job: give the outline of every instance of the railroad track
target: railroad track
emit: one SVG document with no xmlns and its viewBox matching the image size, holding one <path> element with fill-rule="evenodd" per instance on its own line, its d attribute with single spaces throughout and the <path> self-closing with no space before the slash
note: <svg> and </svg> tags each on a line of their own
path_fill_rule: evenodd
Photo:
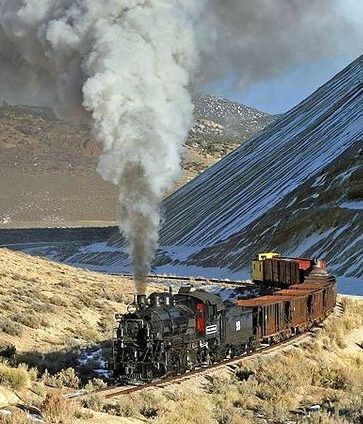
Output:
<svg viewBox="0 0 363 424">
<path fill-rule="evenodd" d="M 211 284 L 209 283 L 218 284 L 222 284 L 238 286 L 256 286 L 256 284 L 251 281 L 241 280 L 220 279 L 203 277 L 202 276 L 196 277 L 184 276 L 166 275 L 151 274 L 147 276 L 148 280 L 167 280 L 185 282 L 196 283 L 200 283 Z M 124 273 L 120 274 L 112 273 L 106 273 L 110 275 L 134 278 L 132 274 Z"/>
<path fill-rule="evenodd" d="M 239 363 L 244 360 L 253 357 L 265 355 L 289 346 L 294 346 L 314 336 L 317 330 L 322 327 L 322 324 L 328 320 L 342 315 L 344 309 L 342 303 L 338 302 L 334 310 L 323 322 L 303 333 L 294 336 L 290 338 L 242 355 L 205 367 L 198 368 L 180 375 L 172 376 L 143 385 L 135 386 L 125 386 L 115 385 L 89 393 L 73 397 L 82 397 L 91 394 L 98 394 L 102 395 L 107 399 L 115 398 L 148 389 L 155 388 L 164 388 L 176 384 L 180 384 L 195 377 L 204 376 L 223 368 L 228 367 L 233 371 L 234 371 Z"/>
</svg>

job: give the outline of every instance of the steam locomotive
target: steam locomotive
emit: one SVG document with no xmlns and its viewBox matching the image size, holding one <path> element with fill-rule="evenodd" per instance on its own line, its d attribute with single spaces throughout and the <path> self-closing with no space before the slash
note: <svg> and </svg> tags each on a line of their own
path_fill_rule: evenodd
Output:
<svg viewBox="0 0 363 424">
<path fill-rule="evenodd" d="M 258 349 L 262 345 L 281 341 L 307 329 L 324 319 L 334 308 L 336 301 L 336 281 L 325 269 L 325 263 L 306 259 L 284 258 L 274 253 L 260 254 L 252 266 L 252 274 L 256 283 L 268 294 L 256 297 L 253 290 L 246 298 L 235 301 L 223 301 L 220 296 L 203 290 L 193 290 L 189 287 L 182 287 L 177 294 L 153 292 L 147 299 L 145 295 L 137 295 L 133 304 L 129 305 L 127 314 L 116 316 L 118 324 L 113 342 L 113 366 L 114 376 L 123 384 L 143 384 L 169 375 L 173 375 L 214 363 Z"/>
</svg>

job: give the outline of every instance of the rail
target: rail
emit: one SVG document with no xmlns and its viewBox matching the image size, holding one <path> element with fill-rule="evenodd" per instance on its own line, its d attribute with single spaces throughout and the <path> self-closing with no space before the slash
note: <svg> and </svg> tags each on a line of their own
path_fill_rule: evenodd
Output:
<svg viewBox="0 0 363 424">
<path fill-rule="evenodd" d="M 135 386 L 121 386 L 117 384 L 88 393 L 74 394 L 69 397 L 83 397 L 92 394 L 101 394 L 107 399 L 121 396 L 153 388 L 163 388 L 170 385 L 179 384 L 192 378 L 209 374 L 209 373 L 224 367 L 228 366 L 232 367 L 235 364 L 237 364 L 246 359 L 249 358 L 267 354 L 282 347 L 286 347 L 300 342 L 313 335 L 315 329 L 322 327 L 322 322 L 326 322 L 326 320 L 342 315 L 344 309 L 343 308 L 342 302 L 338 302 L 332 312 L 327 316 L 325 320 L 311 327 L 304 332 L 279 342 L 276 342 L 266 347 L 260 348 L 251 352 L 247 352 L 239 356 L 213 364 L 207 367 L 203 367 L 192 370 L 185 373 L 174 376 L 170 376 L 147 384 Z"/>
</svg>

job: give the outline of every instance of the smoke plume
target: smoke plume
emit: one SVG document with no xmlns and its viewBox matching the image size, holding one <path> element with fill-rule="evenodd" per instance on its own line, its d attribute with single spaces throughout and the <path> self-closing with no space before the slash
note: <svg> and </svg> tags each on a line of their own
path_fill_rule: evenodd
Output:
<svg viewBox="0 0 363 424">
<path fill-rule="evenodd" d="M 15 93 L 25 90 L 28 98 L 45 97 L 51 104 L 55 98 L 58 114 L 74 117 L 87 111 L 93 119 L 95 131 L 103 144 L 103 153 L 100 158 L 98 170 L 104 179 L 120 186 L 120 227 L 127 241 L 133 259 L 134 271 L 139 293 L 144 290 L 144 278 L 148 274 L 158 240 L 158 232 L 161 220 L 159 206 L 165 192 L 179 176 L 181 149 L 193 120 L 193 108 L 188 88 L 198 63 L 198 54 L 195 43 L 194 28 L 203 7 L 203 1 L 183 0 L 110 0 L 102 2 L 97 0 L 0 0 L 0 59 L 7 66 L 1 66 L 1 77 L 8 82 L 7 88 Z M 27 82 L 21 85 L 19 76 Z"/>
<path fill-rule="evenodd" d="M 92 119 L 94 130 L 104 146 L 97 169 L 103 178 L 120 186 L 120 227 L 126 239 L 133 262 L 138 292 L 144 292 L 146 279 L 158 241 L 158 232 L 161 221 L 160 203 L 166 191 L 179 176 L 181 149 L 193 120 L 193 108 L 191 100 L 191 86 L 218 78 L 232 72 L 237 75 L 241 85 L 281 71 L 296 61 L 328 54 L 336 47 L 338 38 L 344 44 L 347 40 L 347 20 L 336 14 L 338 0 L 143 0 L 0 0 L 0 96 L 11 102 L 53 105 L 60 116 L 74 118 L 85 115 Z"/>
<path fill-rule="evenodd" d="M 200 83 L 213 81 L 229 76 L 235 80 L 238 89 L 243 89 L 258 81 L 280 75 L 291 67 L 315 60 L 324 60 L 342 54 L 355 58 L 361 54 L 362 36 L 361 22 L 353 16 L 352 10 L 345 0 L 209 0 L 200 26 L 205 26 L 197 33 L 201 38 L 199 43 L 203 49 L 204 55 L 201 68 Z"/>
</svg>

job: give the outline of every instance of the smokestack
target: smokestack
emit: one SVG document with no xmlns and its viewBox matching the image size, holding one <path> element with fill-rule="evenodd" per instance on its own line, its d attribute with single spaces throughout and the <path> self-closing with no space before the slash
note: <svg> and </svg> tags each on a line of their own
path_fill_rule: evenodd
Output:
<svg viewBox="0 0 363 424">
<path fill-rule="evenodd" d="M 136 297 L 135 302 L 139 307 L 140 308 L 144 308 L 146 304 L 146 295 L 144 294 L 137 294 Z"/>
</svg>

